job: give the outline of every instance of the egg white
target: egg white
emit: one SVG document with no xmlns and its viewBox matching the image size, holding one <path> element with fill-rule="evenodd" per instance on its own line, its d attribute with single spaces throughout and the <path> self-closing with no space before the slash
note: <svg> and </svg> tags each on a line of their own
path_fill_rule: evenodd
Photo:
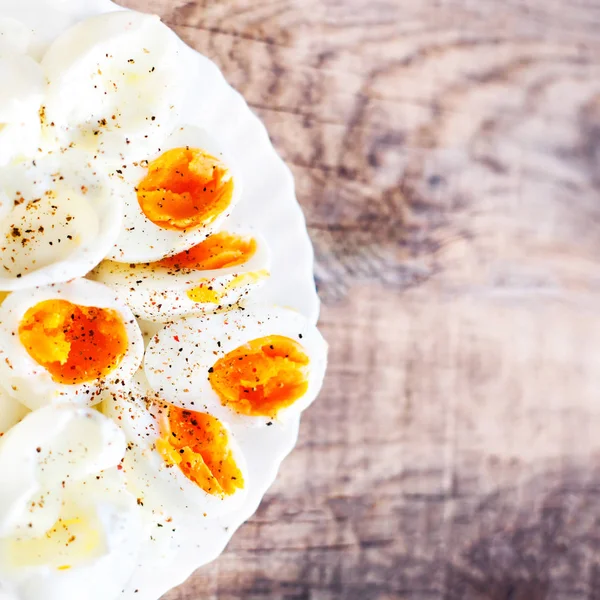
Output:
<svg viewBox="0 0 600 600">
<path fill-rule="evenodd" d="M 33 30 L 22 22 L 14 18 L 3 16 L 0 19 L 0 56 L 4 56 L 25 55 L 30 53 L 33 41 Z"/>
<path fill-rule="evenodd" d="M 31 412 L 0 439 L 0 486 L 2 490 L 0 497 L 0 537 L 5 538 L 17 534 L 27 537 L 36 537 L 46 532 L 59 517 L 63 480 L 77 481 L 118 464 L 125 451 L 125 436 L 116 424 L 94 410 L 66 405 L 54 405 Z M 44 503 L 31 503 L 45 492 L 47 497 Z"/>
<path fill-rule="evenodd" d="M 116 468 L 125 453 L 125 437 L 117 425 L 96 411 L 63 405 L 46 407 L 29 414 L 0 440 L 0 579 L 20 600 L 76 598 L 84 583 L 92 590 L 85 597 L 101 600 L 115 597 L 131 575 L 142 537 L 142 529 L 135 499 L 126 491 L 124 477 Z M 53 529 L 65 534 L 53 535 L 48 533 Z"/>
<path fill-rule="evenodd" d="M 151 388 L 169 402 L 189 409 L 208 412 L 228 423 L 264 425 L 276 419 L 283 420 L 307 408 L 317 395 L 323 382 L 327 356 L 327 344 L 315 326 L 297 312 L 278 307 L 250 306 L 225 312 L 199 317 L 183 319 L 167 326 L 150 341 L 145 354 L 144 369 Z M 310 360 L 307 392 L 291 406 L 270 417 L 242 415 L 223 405 L 208 379 L 209 370 L 218 359 L 248 342 L 269 335 L 279 335 L 287 337 L 300 343 Z"/>
<path fill-rule="evenodd" d="M 0 43 L 0 80 L 4 83 L 0 88 L 0 167 L 14 160 L 35 155 L 41 144 L 41 128 L 39 115 L 45 84 L 43 72 L 39 64 L 27 55 L 3 55 Z"/>
<path fill-rule="evenodd" d="M 0 386 L 0 438 L 26 416 L 30 411 L 21 403 Z"/>
<path fill-rule="evenodd" d="M 120 596 L 123 589 L 135 571 L 143 532 L 143 528 L 136 500 L 126 489 L 124 477 L 114 468 L 69 486 L 65 495 L 60 518 L 68 522 L 75 519 L 79 522 L 67 530 L 78 538 L 71 545 L 49 543 L 46 534 L 36 539 L 10 538 L 0 539 L 0 577 L 18 600 L 62 600 L 74 598 L 84 598 L 88 600 L 114 600 Z M 39 542 L 47 554 L 34 562 Z"/>
<path fill-rule="evenodd" d="M 0 49 L 0 75 L 4 84 L 0 89 L 0 121 L 3 125 L 15 123 L 23 124 L 27 121 L 32 121 L 39 125 L 39 115 L 45 84 L 43 72 L 40 65 L 30 57 L 26 55 L 2 55 Z"/>
<path fill-rule="evenodd" d="M 73 150 L 63 154 L 53 154 L 0 168 L 0 290 L 21 290 L 35 286 L 62 282 L 85 275 L 104 258 L 118 234 L 122 217 L 122 203 L 110 188 L 109 183 L 100 166 L 88 155 Z"/>
<path fill-rule="evenodd" d="M 66 283 L 15 292 L 9 295 L 0 307 L 0 379 L 8 392 L 29 408 L 35 409 L 48 404 L 71 402 L 81 405 L 91 406 L 101 401 L 101 393 L 107 386 L 117 382 L 125 386 L 132 378 L 142 362 L 144 347 L 141 331 L 131 311 L 115 294 L 113 290 L 101 284 L 83 279 L 79 279 Z M 43 301 L 51 299 L 62 299 L 79 305 L 113 309 L 121 315 L 128 339 L 128 347 L 120 364 L 102 380 L 70 385 L 55 382 L 48 371 L 34 360 L 20 342 L 18 332 L 20 322 L 28 309 Z"/>
<path fill-rule="evenodd" d="M 183 268 L 176 270 L 150 263 L 127 264 L 110 261 L 104 261 L 90 274 L 90 278 L 103 283 L 114 289 L 139 318 L 156 322 L 166 322 L 185 315 L 203 314 L 224 307 L 230 307 L 242 300 L 246 300 L 251 294 L 263 284 L 268 276 L 270 265 L 270 253 L 267 245 L 261 235 L 249 232 L 245 234 L 238 231 L 237 235 L 254 238 L 257 244 L 255 253 L 248 261 L 237 266 L 208 270 L 187 269 Z M 202 286 L 211 288 L 219 295 L 218 302 L 196 302 L 186 293 Z"/>
<path fill-rule="evenodd" d="M 178 114 L 185 97 L 186 62 L 180 51 L 180 42 L 175 34 L 155 16 L 129 11 L 117 11 L 89 18 L 77 24 L 56 39 L 41 60 L 48 83 L 45 99 L 45 132 L 48 138 L 64 147 L 73 144 L 99 154 L 105 154 L 118 159 L 156 147 L 168 135 L 178 118 Z"/>
<path fill-rule="evenodd" d="M 111 394 L 106 396 L 102 406 L 103 413 L 112 418 L 124 431 L 129 444 L 123 463 L 123 469 L 127 477 L 130 488 L 135 495 L 140 498 L 145 510 L 151 512 L 155 520 L 162 521 L 166 518 L 188 516 L 192 515 L 198 518 L 213 518 L 235 510 L 243 504 L 249 482 L 245 479 L 245 487 L 228 496 L 222 497 L 209 494 L 187 478 L 178 467 L 168 465 L 156 447 L 156 443 L 161 437 L 159 421 L 159 411 L 165 402 L 149 388 L 144 373 L 140 370 L 132 384 L 126 388 L 117 387 L 113 389 Z M 237 465 L 243 475 L 247 476 L 244 457 L 231 431 L 228 431 L 230 447 Z"/>
<path fill-rule="evenodd" d="M 128 263 L 141 263 L 154 261 L 187 250 L 221 228 L 224 222 L 230 215 L 240 198 L 242 191 L 242 183 L 231 158 L 224 150 L 205 130 L 191 126 L 182 126 L 175 129 L 158 149 L 152 153 L 137 155 L 136 160 L 114 165 L 111 175 L 114 184 L 123 196 L 125 206 L 123 223 L 119 236 L 107 258 L 114 261 Z M 211 221 L 201 226 L 179 231 L 160 227 L 147 218 L 141 209 L 135 189 L 147 173 L 147 165 L 167 150 L 187 146 L 201 149 L 223 162 L 229 168 L 229 175 L 234 181 L 233 194 L 228 208 Z"/>
</svg>

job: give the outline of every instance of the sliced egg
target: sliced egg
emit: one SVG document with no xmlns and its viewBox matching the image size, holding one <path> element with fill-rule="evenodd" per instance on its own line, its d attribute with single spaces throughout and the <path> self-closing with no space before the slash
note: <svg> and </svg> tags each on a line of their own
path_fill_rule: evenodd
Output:
<svg viewBox="0 0 600 600">
<path fill-rule="evenodd" d="M 108 181 L 88 155 L 72 151 L 61 155 L 54 155 L 0 168 L 0 290 L 16 290 L 66 281 L 86 274 L 104 258 L 118 234 L 122 217 L 122 203 L 111 191 Z"/>
<path fill-rule="evenodd" d="M 114 185 L 119 188 L 125 202 L 125 214 L 122 228 L 109 259 L 127 263 L 141 263 L 155 261 L 192 248 L 218 229 L 237 203 L 241 192 L 240 178 L 235 175 L 231 160 L 224 155 L 222 150 L 204 130 L 194 127 L 180 127 L 173 132 L 158 151 L 151 155 L 145 155 L 132 162 L 116 165 L 112 176 Z"/>
<path fill-rule="evenodd" d="M 1 381 L 10 394 L 32 409 L 48 404 L 68 401 L 86 405 L 93 405 L 101 400 L 100 393 L 111 384 L 127 385 L 142 362 L 144 345 L 139 327 L 129 308 L 117 298 L 111 289 L 98 283 L 80 279 L 67 283 L 16 292 L 9 295 L 0 308 L 0 369 Z"/>
<path fill-rule="evenodd" d="M 128 389 L 116 389 L 103 401 L 102 410 L 123 428 L 130 443 L 123 464 L 131 488 L 141 500 L 146 510 L 152 510 L 157 519 L 188 513 L 214 517 L 239 508 L 246 494 L 245 461 L 230 430 L 217 418 L 206 413 L 185 409 L 165 401 L 149 389 L 144 373 L 140 370 L 133 385 Z"/>
<path fill-rule="evenodd" d="M 178 117 L 178 110 L 185 98 L 185 79 L 187 70 L 178 37 L 155 16 L 129 11 L 117 11 L 85 19 L 56 39 L 43 58 L 42 65 L 49 83 L 44 104 L 44 120 L 46 136 L 64 147 L 73 144 L 111 157 L 126 156 L 150 147 L 155 148 L 170 132 Z"/>
<path fill-rule="evenodd" d="M 116 469 L 125 453 L 125 439 L 123 433 L 114 422 L 94 410 L 63 405 L 46 407 L 29 414 L 0 440 L 0 578 L 20 598 L 40 600 L 78 597 L 82 584 L 86 584 L 86 598 L 106 599 L 116 597 L 134 569 L 142 532 L 135 499 L 126 491 L 124 475 Z"/>
<path fill-rule="evenodd" d="M 62 482 L 66 480 L 77 481 L 118 464 L 125 453 L 125 439 L 118 426 L 95 410 L 68 405 L 46 406 L 30 413 L 0 439 L 0 486 L 2 490 L 0 497 L 0 538 L 18 534 L 28 537 L 42 535 L 58 518 L 61 504 Z M 45 494 L 47 501 L 32 503 L 33 498 L 38 499 Z"/>
<path fill-rule="evenodd" d="M 90 277 L 112 287 L 125 300 L 136 316 L 152 321 L 168 321 L 183 315 L 201 314 L 232 306 L 247 297 L 265 282 L 269 274 L 270 260 L 268 247 L 262 237 L 250 234 L 219 232 L 187 250 L 173 256 L 150 263 L 127 264 L 104 260 L 92 273 Z"/>
<path fill-rule="evenodd" d="M 315 326 L 300 314 L 288 309 L 264 307 L 249 307 L 202 317 L 185 319 L 167 326 L 154 337 L 147 349 L 145 359 L 145 371 L 151 388 L 166 400 L 188 409 L 204 410 L 228 422 L 263 424 L 303 410 L 314 400 L 322 384 L 326 365 L 327 345 Z"/>
</svg>

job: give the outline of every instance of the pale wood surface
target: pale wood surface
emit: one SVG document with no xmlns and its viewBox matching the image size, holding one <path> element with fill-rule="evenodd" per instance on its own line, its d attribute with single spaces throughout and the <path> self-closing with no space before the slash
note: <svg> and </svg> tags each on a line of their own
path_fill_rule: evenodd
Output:
<svg viewBox="0 0 600 600">
<path fill-rule="evenodd" d="M 600 598 L 600 37 L 600 0 L 123 0 L 127 6 L 158 13 L 190 44 L 213 59 L 266 123 L 275 144 L 294 171 L 317 254 L 317 277 L 324 302 L 322 327 L 332 346 L 329 376 L 321 400 L 306 414 L 299 444 L 255 518 L 240 530 L 223 556 L 168 596 L 169 600 L 283 599 L 288 600 L 477 600 L 564 600 Z"/>
</svg>

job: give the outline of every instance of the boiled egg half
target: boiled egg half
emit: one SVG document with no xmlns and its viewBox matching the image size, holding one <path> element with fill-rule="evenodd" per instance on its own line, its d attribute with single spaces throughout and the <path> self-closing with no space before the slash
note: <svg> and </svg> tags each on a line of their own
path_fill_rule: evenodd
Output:
<svg viewBox="0 0 600 600">
<path fill-rule="evenodd" d="M 90 277 L 113 288 L 127 303 L 135 315 L 147 320 L 165 322 L 184 315 L 200 314 L 230 307 L 240 301 L 245 300 L 267 280 L 269 274 L 270 260 L 268 246 L 259 234 L 223 231 L 214 234 L 190 249 L 160 260 L 148 263 L 128 264 L 105 260 L 91 273 Z"/>
<path fill-rule="evenodd" d="M 112 174 L 112 183 L 124 197 L 125 211 L 121 232 L 108 258 L 115 261 L 129 263 L 142 263 L 154 261 L 188 250 L 215 232 L 232 211 L 241 195 L 241 184 L 231 160 L 207 132 L 196 127 L 180 127 L 173 132 L 158 151 L 153 154 L 140 156 L 137 160 L 115 165 Z"/>
<path fill-rule="evenodd" d="M 142 370 L 128 389 L 116 388 L 112 394 L 106 396 L 102 406 L 103 412 L 114 419 L 123 429 L 130 443 L 123 464 L 124 471 L 135 494 L 142 499 L 144 509 L 152 511 L 157 520 L 189 513 L 211 518 L 239 508 L 245 497 L 247 484 L 244 458 L 229 428 L 217 418 L 204 412 L 185 409 L 165 401 L 151 390 Z"/>
<path fill-rule="evenodd" d="M 123 213 L 122 202 L 112 191 L 100 165 L 96 164 L 92 157 L 83 153 L 70 151 L 61 155 L 53 154 L 0 168 L 0 290 L 9 291 L 62 282 L 85 275 L 106 256 L 118 234 Z"/>
<path fill-rule="evenodd" d="M 44 133 L 49 142 L 64 148 L 74 145 L 110 159 L 122 160 L 133 153 L 146 153 L 158 147 L 171 131 L 177 120 L 180 107 L 185 96 L 185 77 L 188 70 L 181 52 L 181 45 L 176 35 L 155 16 L 129 11 L 115 11 L 84 20 L 60 35 L 43 56 L 42 65 L 48 83 L 43 109 Z"/>
<path fill-rule="evenodd" d="M 101 400 L 100 396 L 107 386 L 115 384 L 126 385 L 132 378 L 141 363 L 143 355 L 143 339 L 138 325 L 129 308 L 117 298 L 111 289 L 98 283 L 82 279 L 63 284 L 42 287 L 10 294 L 0 308 L 0 370 L 3 385 L 10 394 L 32 409 L 48 404 L 70 401 L 78 404 L 93 405 Z"/>
<path fill-rule="evenodd" d="M 155 335 L 148 345 L 145 357 L 144 367 L 151 388 L 168 401 L 187 409 L 204 410 L 230 423 L 245 423 L 264 424 L 304 410 L 315 398 L 322 384 L 326 365 L 327 345 L 316 327 L 300 314 L 289 309 L 250 306 L 208 316 L 184 319 L 169 325 Z"/>
</svg>

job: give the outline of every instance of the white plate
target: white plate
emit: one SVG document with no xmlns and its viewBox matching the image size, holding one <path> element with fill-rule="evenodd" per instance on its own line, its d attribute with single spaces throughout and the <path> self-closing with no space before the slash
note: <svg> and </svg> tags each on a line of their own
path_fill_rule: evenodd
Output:
<svg viewBox="0 0 600 600">
<path fill-rule="evenodd" d="M 265 128 L 238 93 L 228 85 L 217 66 L 207 58 L 187 47 L 196 69 L 190 79 L 190 89 L 202 93 L 191 94 L 182 121 L 203 127 L 219 141 L 236 162 L 244 185 L 243 197 L 231 218 L 233 222 L 253 227 L 262 234 L 270 246 L 273 258 L 270 281 L 257 293 L 257 301 L 295 308 L 316 323 L 320 307 L 313 279 L 313 252 L 301 210 L 296 200 L 292 175 L 272 146 Z M 247 501 L 240 510 L 223 518 L 204 523 L 185 524 L 191 534 L 169 559 L 154 553 L 140 560 L 140 565 L 122 597 L 140 600 L 156 600 L 170 589 L 182 583 L 197 568 L 217 558 L 237 528 L 255 512 L 263 496 L 274 480 L 281 462 L 296 443 L 299 423 L 298 418 L 287 424 L 286 428 L 249 429 L 241 434 L 263 450 L 260 454 L 247 456 L 249 489 Z M 36 43 L 31 52 L 39 58 L 47 44 L 69 26 L 88 16 L 122 9 L 108 0 L 18 0 L 0 0 L 0 15 L 18 19 L 34 29 Z M 264 465 L 265 445 L 277 449 L 268 465 Z"/>
</svg>

